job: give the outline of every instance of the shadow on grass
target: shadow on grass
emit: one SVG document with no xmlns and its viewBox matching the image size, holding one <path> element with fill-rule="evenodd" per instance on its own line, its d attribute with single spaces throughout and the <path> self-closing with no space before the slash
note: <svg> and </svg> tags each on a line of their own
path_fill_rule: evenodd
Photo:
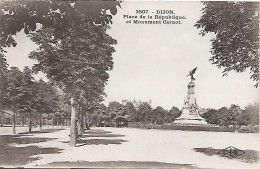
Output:
<svg viewBox="0 0 260 169">
<path fill-rule="evenodd" d="M 106 139 L 102 138 L 91 139 L 94 137 L 124 137 L 124 135 L 116 134 L 111 134 L 112 132 L 107 131 L 103 130 L 96 129 L 92 130 L 87 130 L 83 135 L 78 138 L 76 142 L 76 146 L 79 147 L 87 145 L 104 145 L 117 144 L 121 144 L 128 141 L 121 139 Z M 87 138 L 92 138 L 90 139 L 85 139 Z M 69 143 L 67 142 L 62 142 L 65 143 Z"/>
<path fill-rule="evenodd" d="M 124 137 L 124 135 L 116 134 L 91 134 L 89 135 L 82 135 L 81 138 L 95 137 Z"/>
<path fill-rule="evenodd" d="M 231 159 L 234 159 L 242 161 L 248 163 L 256 163 L 258 161 L 259 153 L 258 151 L 252 150 L 241 150 L 245 152 L 245 153 Z M 194 148 L 195 151 L 198 152 L 202 153 L 209 156 L 216 155 L 220 156 L 221 157 L 226 158 L 228 157 L 224 157 L 220 154 L 218 152 L 222 150 L 220 149 L 214 149 L 210 147 L 206 148 Z"/>
<path fill-rule="evenodd" d="M 30 137 L 24 137 L 22 136 L 27 136 L 27 134 L 20 134 L 18 135 L 1 135 L 0 138 L 0 166 L 4 165 L 11 166 L 21 166 L 27 164 L 27 163 L 38 159 L 30 156 L 41 154 L 49 154 L 60 153 L 61 149 L 51 148 L 43 148 L 36 146 L 16 147 L 11 144 L 30 144 L 37 143 L 46 142 L 53 139 L 48 138 Z"/>
<path fill-rule="evenodd" d="M 21 166 L 38 159 L 39 158 L 32 157 L 30 156 L 41 154 L 50 154 L 59 153 L 60 151 L 60 149 L 52 148 L 41 148 L 36 146 L 18 147 L 4 147 L 0 146 L 0 166 L 4 165 L 15 166 Z"/>
<path fill-rule="evenodd" d="M 103 130 L 101 129 L 93 129 L 89 130 L 85 130 L 85 134 L 108 134 L 113 132 Z"/>
<path fill-rule="evenodd" d="M 95 162 L 81 161 L 71 162 L 67 161 L 65 162 L 56 162 L 50 163 L 42 167 L 75 167 L 94 168 L 138 168 L 170 168 L 179 169 L 183 168 L 188 169 L 199 169 L 189 164 L 180 164 L 170 163 L 158 162 L 150 161 L 146 162 L 134 161 L 99 161 Z"/>
<path fill-rule="evenodd" d="M 0 137 L 0 146 L 9 146 L 9 144 L 30 144 L 35 143 L 46 142 L 50 140 L 54 140 L 50 138 L 46 138 L 30 137 L 20 137 L 23 136 L 27 136 L 25 135 L 3 135 L 1 136 Z"/>
<path fill-rule="evenodd" d="M 19 133 L 19 135 L 22 134 L 22 135 L 29 134 L 34 134 L 47 133 L 53 133 L 61 130 L 65 130 L 63 129 L 44 129 L 40 131 L 37 131 L 25 132 Z"/>
<path fill-rule="evenodd" d="M 90 139 L 86 140 L 77 140 L 77 142 L 76 143 L 81 145 L 77 145 L 77 147 L 87 145 L 102 145 L 117 144 L 122 144 L 123 142 L 127 142 L 126 140 L 118 139 Z"/>
<path fill-rule="evenodd" d="M 81 136 L 81 138 L 94 137 L 124 137 L 124 135 L 118 134 L 111 134 L 112 132 L 107 131 L 103 130 L 96 129 L 92 130 L 88 130 L 84 133 L 85 134 Z"/>
</svg>

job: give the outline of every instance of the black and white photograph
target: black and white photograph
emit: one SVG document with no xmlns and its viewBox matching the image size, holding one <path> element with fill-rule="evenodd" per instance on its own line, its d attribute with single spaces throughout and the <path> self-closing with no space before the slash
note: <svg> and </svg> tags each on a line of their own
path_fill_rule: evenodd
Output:
<svg viewBox="0 0 260 169">
<path fill-rule="evenodd" d="M 259 131 L 259 22 L 260 6 L 258 1 L 189 1 L 153 0 L 149 1 L 133 0 L 120 1 L 106 0 L 0 0 L 0 168 L 162 168 L 185 169 L 259 169 L 260 136 Z"/>
</svg>

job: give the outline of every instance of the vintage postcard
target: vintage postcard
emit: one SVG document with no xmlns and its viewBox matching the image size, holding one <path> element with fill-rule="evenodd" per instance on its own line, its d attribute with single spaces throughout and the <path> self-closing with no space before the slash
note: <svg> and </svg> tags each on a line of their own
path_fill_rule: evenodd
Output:
<svg viewBox="0 0 260 169">
<path fill-rule="evenodd" d="M 99 0 L 87 1 L 63 1 L 41 0 L 34 1 L 14 0 L 0 0 L 0 167 L 7 168 L 16 167 L 33 168 L 146 168 L 203 169 L 258 169 L 260 165 L 259 158 L 260 146 L 259 121 L 259 2 L 253 1 L 106 1 Z"/>
</svg>

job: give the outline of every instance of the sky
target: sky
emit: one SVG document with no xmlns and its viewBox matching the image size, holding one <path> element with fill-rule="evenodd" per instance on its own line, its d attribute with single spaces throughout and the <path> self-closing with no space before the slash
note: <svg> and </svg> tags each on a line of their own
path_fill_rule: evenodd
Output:
<svg viewBox="0 0 260 169">
<path fill-rule="evenodd" d="M 258 101 L 258 90 L 254 86 L 255 82 L 251 81 L 249 72 L 240 73 L 230 72 L 228 76 L 222 77 L 222 69 L 218 69 L 216 65 L 212 65 L 209 59 L 211 56 L 210 52 L 211 44 L 210 39 L 214 37 L 212 34 L 202 37 L 197 29 L 193 26 L 202 14 L 200 9 L 204 6 L 199 2 L 123 2 L 118 10 L 117 14 L 113 16 L 111 28 L 107 33 L 119 42 L 114 46 L 117 51 L 113 53 L 114 69 L 109 72 L 110 76 L 105 89 L 106 97 L 104 103 L 107 104 L 111 101 L 122 101 L 122 99 L 144 101 L 152 100 L 152 107 L 161 106 L 168 110 L 174 106 L 182 109 L 187 93 L 187 86 L 190 80 L 187 75 L 191 69 L 198 67 L 195 76 L 195 95 L 198 105 L 203 108 L 219 108 L 223 106 L 229 107 L 232 104 L 238 104 L 243 108 L 250 103 Z M 135 15 L 135 11 L 140 9 L 152 11 L 169 9 L 174 11 L 176 15 L 181 15 L 187 18 L 179 25 L 157 25 L 127 24 L 122 15 Z M 25 36 L 23 32 L 17 34 L 16 39 L 18 43 L 17 47 L 7 49 L 8 53 L 6 55 L 9 66 L 18 66 L 21 70 L 26 66 L 31 66 L 37 62 L 28 58 L 28 54 L 38 47 Z M 37 80 L 41 78 L 47 80 L 42 73 L 34 76 Z"/>
</svg>

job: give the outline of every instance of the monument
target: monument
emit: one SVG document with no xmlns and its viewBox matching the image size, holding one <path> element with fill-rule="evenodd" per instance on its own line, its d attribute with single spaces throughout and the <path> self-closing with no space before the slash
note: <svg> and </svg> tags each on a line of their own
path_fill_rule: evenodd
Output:
<svg viewBox="0 0 260 169">
<path fill-rule="evenodd" d="M 194 73 L 196 72 L 197 68 L 197 67 L 190 71 L 188 76 L 192 77 L 191 78 L 191 80 L 188 85 L 187 99 L 185 99 L 184 103 L 184 107 L 182 108 L 182 112 L 181 116 L 175 119 L 174 124 L 193 125 L 202 125 L 207 124 L 207 123 L 204 118 L 203 118 L 199 115 L 198 108 L 199 110 L 195 96 L 195 85 L 194 80 L 195 82 Z"/>
</svg>

